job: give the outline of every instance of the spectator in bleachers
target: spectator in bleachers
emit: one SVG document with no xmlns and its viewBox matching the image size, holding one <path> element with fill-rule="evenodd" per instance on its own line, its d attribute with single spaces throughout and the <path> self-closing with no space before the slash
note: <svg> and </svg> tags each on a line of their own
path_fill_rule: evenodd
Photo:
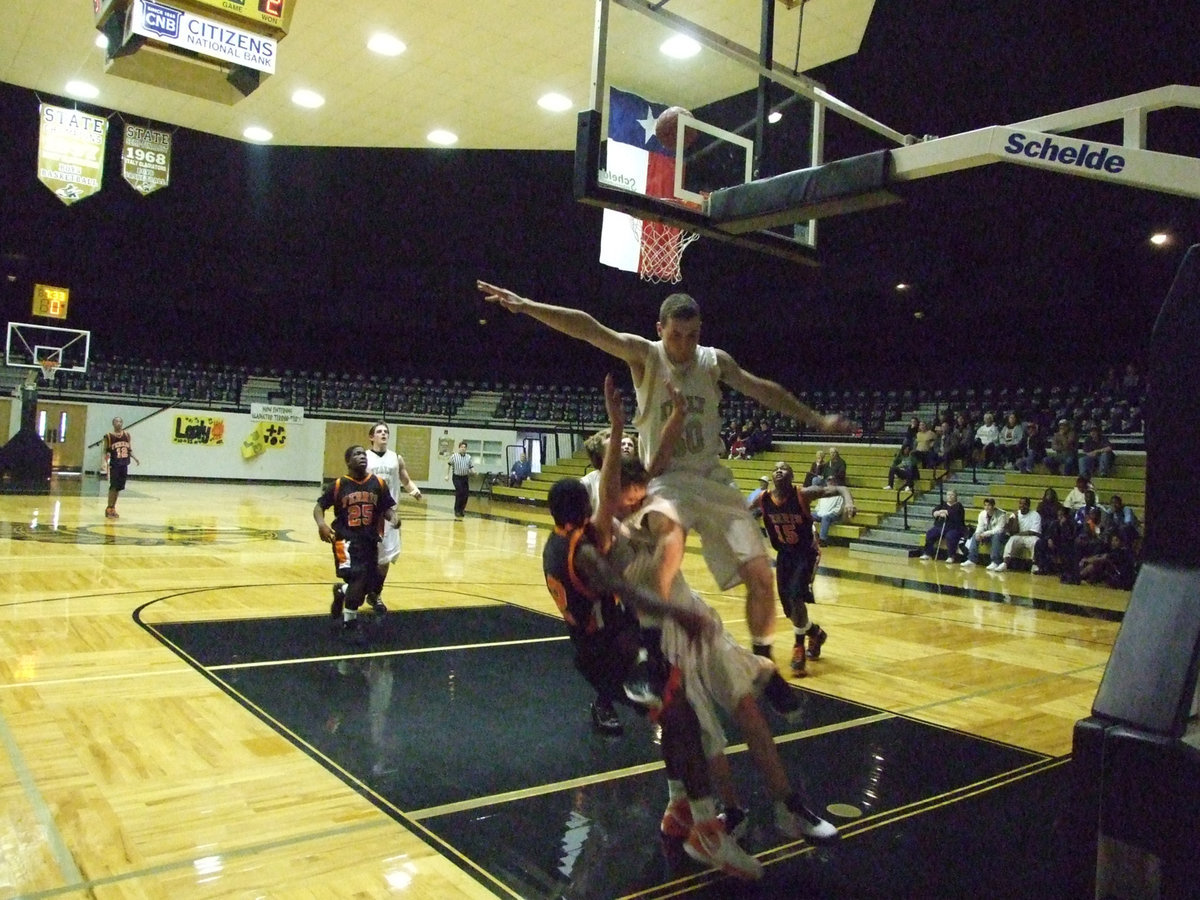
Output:
<svg viewBox="0 0 1200 900">
<path fill-rule="evenodd" d="M 993 569 L 998 566 L 1003 556 L 1003 549 L 1007 538 L 1006 527 L 1008 520 L 1007 514 L 997 507 L 994 497 L 985 498 L 983 509 L 979 512 L 976 527 L 967 544 L 967 557 L 961 565 L 965 568 L 973 567 L 979 563 L 979 542 L 989 539 L 991 563 L 989 567 Z"/>
<path fill-rule="evenodd" d="M 1066 507 L 1059 505 L 1051 519 L 1042 518 L 1043 531 L 1034 548 L 1034 562 L 1032 570 L 1034 575 L 1066 574 L 1075 572 L 1077 568 L 1074 541 L 1076 530 L 1070 511 Z"/>
<path fill-rule="evenodd" d="M 764 475 L 759 477 L 757 487 L 748 495 L 747 504 L 749 507 L 754 508 L 763 492 L 770 489 L 771 480 L 769 476 Z"/>
<path fill-rule="evenodd" d="M 1017 462 L 1023 454 L 1025 438 L 1025 429 L 1014 412 L 1007 413 L 1005 424 L 999 429 L 998 448 L 998 465 L 1005 468 L 1011 467 L 1015 469 Z"/>
<path fill-rule="evenodd" d="M 901 490 L 909 493 L 913 492 L 916 480 L 919 476 L 919 468 L 917 459 L 914 454 L 911 445 L 905 443 L 897 452 L 892 462 L 888 475 L 888 481 L 885 487 L 889 490 L 895 490 L 895 481 L 898 476 L 903 482 Z"/>
<path fill-rule="evenodd" d="M 827 480 L 831 477 L 835 479 L 837 484 L 843 486 L 847 486 L 847 466 L 845 460 L 841 457 L 840 452 L 837 447 L 830 447 L 827 453 L 828 471 Z"/>
<path fill-rule="evenodd" d="M 1058 422 L 1058 426 L 1050 441 L 1049 453 L 1044 461 L 1051 473 L 1056 474 L 1074 475 L 1078 472 L 1077 463 L 1077 456 L 1078 440 L 1074 427 L 1068 419 L 1062 417 Z"/>
<path fill-rule="evenodd" d="M 818 498 L 812 506 L 811 511 L 815 522 L 819 523 L 818 532 L 818 543 L 823 546 L 827 544 L 830 527 L 842 519 L 845 511 L 845 497 L 840 493 Z M 842 484 L 832 473 L 825 482 L 826 487 L 837 488 Z"/>
<path fill-rule="evenodd" d="M 1006 571 L 1017 553 L 1027 550 L 1032 558 L 1037 542 L 1041 535 L 1042 529 L 1041 519 L 1036 510 L 1031 509 L 1031 503 L 1029 497 L 1022 497 L 1018 503 L 1018 512 L 1009 516 L 1008 531 L 1010 535 L 1004 549 L 1004 559 L 997 565 L 990 565 L 987 569 L 998 572 Z"/>
<path fill-rule="evenodd" d="M 1067 494 L 1063 501 L 1063 505 L 1070 509 L 1073 514 L 1082 507 L 1087 505 L 1087 494 L 1092 493 L 1094 502 L 1094 487 L 1087 477 L 1079 476 L 1076 480 L 1075 485 Z"/>
<path fill-rule="evenodd" d="M 519 458 L 515 463 L 510 474 L 510 485 L 515 487 L 523 483 L 523 481 L 529 478 L 531 473 L 531 464 L 526 453 L 522 451 Z"/>
<path fill-rule="evenodd" d="M 826 451 L 817 449 L 814 461 L 810 466 L 803 479 L 803 487 L 818 486 L 823 486 L 829 473 L 829 466 L 826 460 Z"/>
<path fill-rule="evenodd" d="M 1113 533 L 1095 554 L 1080 558 L 1078 579 L 1088 583 L 1104 583 L 1111 587 L 1126 590 L 1133 589 L 1136 573 L 1136 562 L 1131 548 L 1122 541 L 1119 535 Z"/>
<path fill-rule="evenodd" d="M 1118 534 L 1124 542 L 1130 546 L 1134 545 L 1139 535 L 1140 525 L 1138 518 L 1132 509 L 1124 504 L 1123 499 L 1119 494 L 1113 494 L 1110 500 L 1110 505 L 1104 512 L 1102 520 L 1102 529 L 1107 534 Z"/>
<path fill-rule="evenodd" d="M 915 439 L 919 429 L 920 421 L 917 416 L 912 416 L 906 430 L 904 442 L 911 446 L 915 444 Z"/>
<path fill-rule="evenodd" d="M 1025 473 L 1033 473 L 1036 467 L 1044 462 L 1047 454 L 1047 442 L 1037 421 L 1031 421 L 1026 424 L 1023 455 L 1015 462 L 1015 468 L 1019 471 Z"/>
<path fill-rule="evenodd" d="M 759 419 L 746 438 L 747 450 L 747 455 L 751 457 L 769 451 L 773 445 L 773 434 L 766 419 Z"/>
<path fill-rule="evenodd" d="M 931 455 L 933 446 L 937 438 L 937 433 L 930 429 L 927 423 L 923 420 L 918 423 L 918 429 L 913 441 L 913 454 L 922 468 L 932 468 Z"/>
<path fill-rule="evenodd" d="M 1059 499 L 1056 490 L 1052 487 L 1045 488 L 1045 490 L 1037 508 L 1040 517 L 1044 525 L 1056 519 L 1058 511 L 1065 508 Z"/>
<path fill-rule="evenodd" d="M 972 445 L 974 464 L 987 468 L 992 468 L 998 465 L 998 451 L 999 429 L 991 412 L 986 412 L 983 417 L 983 422 L 976 430 Z"/>
<path fill-rule="evenodd" d="M 926 532 L 923 552 L 920 559 L 925 560 L 935 559 L 941 549 L 947 551 L 947 558 L 951 560 L 956 556 L 958 544 L 966 533 L 964 506 L 958 501 L 957 491 L 951 490 L 947 492 L 945 501 L 936 505 L 932 512 L 933 524 Z"/>
<path fill-rule="evenodd" d="M 1078 460 L 1078 470 L 1080 475 L 1090 479 L 1093 473 L 1101 477 L 1106 477 L 1110 474 L 1115 461 L 1115 455 L 1110 443 L 1103 435 L 1101 429 L 1098 425 L 1093 425 L 1089 430 L 1079 449 Z"/>
<path fill-rule="evenodd" d="M 965 413 L 960 412 L 956 415 L 951 435 L 952 455 L 949 459 L 968 461 L 973 438 L 973 433 L 968 419 Z"/>
<path fill-rule="evenodd" d="M 1121 382 L 1121 390 L 1125 398 L 1131 402 L 1137 402 L 1140 398 L 1142 388 L 1141 383 L 1141 379 L 1135 364 L 1131 362 L 1126 365 L 1124 375 Z"/>
<path fill-rule="evenodd" d="M 1075 543 L 1076 558 L 1080 560 L 1104 552 L 1106 548 L 1106 542 L 1102 531 L 1103 517 L 1103 511 L 1099 506 L 1092 505 L 1079 509 L 1074 516 L 1074 521 L 1076 530 Z"/>
</svg>

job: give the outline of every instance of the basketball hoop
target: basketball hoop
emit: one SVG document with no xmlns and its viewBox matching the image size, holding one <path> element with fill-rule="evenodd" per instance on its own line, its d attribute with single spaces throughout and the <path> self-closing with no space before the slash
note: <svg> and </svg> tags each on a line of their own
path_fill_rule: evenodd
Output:
<svg viewBox="0 0 1200 900">
<path fill-rule="evenodd" d="M 60 365 L 59 361 L 49 358 L 39 360 L 39 364 L 43 378 L 47 384 L 52 384 L 57 371 Z"/>
<path fill-rule="evenodd" d="M 638 271 L 640 279 L 653 284 L 677 283 L 682 279 L 681 268 L 681 258 L 687 247 L 699 237 L 699 233 L 686 231 L 678 227 L 659 222 L 633 219 L 633 223 L 639 234 L 641 252 Z"/>
</svg>

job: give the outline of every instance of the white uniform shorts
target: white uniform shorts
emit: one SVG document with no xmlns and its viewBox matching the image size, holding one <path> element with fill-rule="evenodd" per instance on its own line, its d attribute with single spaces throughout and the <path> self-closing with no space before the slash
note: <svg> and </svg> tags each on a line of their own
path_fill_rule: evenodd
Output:
<svg viewBox="0 0 1200 900">
<path fill-rule="evenodd" d="M 400 530 L 385 520 L 383 534 L 378 547 L 378 565 L 385 565 L 393 562 L 400 556 Z"/>
<path fill-rule="evenodd" d="M 721 590 L 729 590 L 742 582 L 739 567 L 750 560 L 766 555 L 761 530 L 748 509 L 746 499 L 740 490 L 728 478 L 730 473 L 722 466 L 716 466 L 710 476 L 688 471 L 669 472 L 652 480 L 648 486 L 648 494 L 666 497 L 675 504 L 684 528 L 699 533 L 702 553 L 709 569 Z"/>
</svg>

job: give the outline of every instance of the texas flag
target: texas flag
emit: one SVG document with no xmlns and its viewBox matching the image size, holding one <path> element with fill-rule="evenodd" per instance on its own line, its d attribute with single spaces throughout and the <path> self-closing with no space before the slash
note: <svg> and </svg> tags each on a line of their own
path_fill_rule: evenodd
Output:
<svg viewBox="0 0 1200 900">
<path fill-rule="evenodd" d="M 649 196 L 674 197 L 675 159 L 659 141 L 654 134 L 656 118 L 667 108 L 667 104 L 654 103 L 629 92 L 610 87 L 606 169 L 611 176 L 616 176 L 626 189 Z M 606 208 L 603 212 L 600 263 L 626 271 L 644 272 L 641 235 L 648 224 L 627 214 Z"/>
</svg>

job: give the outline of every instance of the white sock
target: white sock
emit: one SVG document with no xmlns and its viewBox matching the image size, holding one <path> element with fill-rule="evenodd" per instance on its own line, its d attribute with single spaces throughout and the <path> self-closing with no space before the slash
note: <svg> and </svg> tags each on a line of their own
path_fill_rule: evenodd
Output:
<svg viewBox="0 0 1200 900">
<path fill-rule="evenodd" d="M 686 791 L 682 780 L 668 778 L 667 781 L 669 802 L 677 800 L 686 797 Z"/>
</svg>

